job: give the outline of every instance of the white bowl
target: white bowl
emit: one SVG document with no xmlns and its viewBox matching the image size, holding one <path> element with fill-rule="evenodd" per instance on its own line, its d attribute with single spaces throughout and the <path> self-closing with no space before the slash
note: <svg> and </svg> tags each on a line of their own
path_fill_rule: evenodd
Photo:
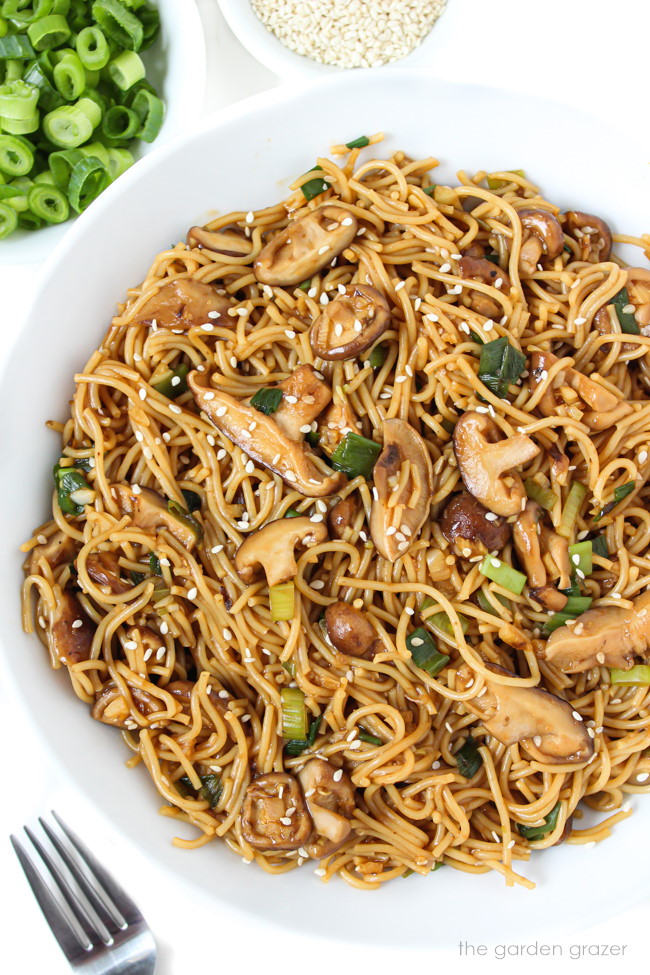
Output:
<svg viewBox="0 0 650 975">
<path fill-rule="evenodd" d="M 125 749 L 116 731 L 90 720 L 87 708 L 73 697 L 65 672 L 51 673 L 41 644 L 21 631 L 18 594 L 22 576 L 19 545 L 48 514 L 52 464 L 58 455 L 58 438 L 44 429 L 47 418 L 65 418 L 74 376 L 96 346 L 126 288 L 140 282 L 155 254 L 213 211 L 256 209 L 278 201 L 290 181 L 332 144 L 383 129 L 388 138 L 380 153 L 401 147 L 413 156 L 438 154 L 443 158 L 442 179 L 451 179 L 456 169 L 523 167 L 558 205 L 597 212 L 618 229 L 640 234 L 647 225 L 650 182 L 645 155 L 607 125 L 562 106 L 514 94 L 444 83 L 422 73 L 380 69 L 374 72 L 336 74 L 316 87 L 268 92 L 220 112 L 125 174 L 76 222 L 46 265 L 28 320 L 11 353 L 0 384 L 0 413 L 4 418 L 0 460 L 0 533 L 4 582 L 0 590 L 3 667 L 47 748 L 96 808 L 122 830 L 126 838 L 169 869 L 170 892 L 185 879 L 209 897 L 296 930 L 380 945 L 400 943 L 414 947 L 449 947 L 468 937 L 484 943 L 590 925 L 650 894 L 650 879 L 645 858 L 638 855 L 650 830 L 650 799 L 633 796 L 634 816 L 616 827 L 611 838 L 594 849 L 566 845 L 533 856 L 520 870 L 539 884 L 534 892 L 506 888 L 497 873 L 475 877 L 446 868 L 432 877 L 396 881 L 369 895 L 336 880 L 324 887 L 308 867 L 274 879 L 243 863 L 220 843 L 189 854 L 169 844 L 178 826 L 156 814 L 158 800 L 145 771 L 124 768 Z M 457 121 L 441 130 L 420 124 L 432 104 L 445 107 L 444 118 Z M 585 157 L 584 146 L 608 145 L 608 153 Z M 495 125 L 493 119 L 517 119 L 517 125 Z"/>
<path fill-rule="evenodd" d="M 155 44 L 142 55 L 147 67 L 147 77 L 161 94 L 166 106 L 164 123 L 157 138 L 152 144 L 139 142 L 134 150 L 135 159 L 140 159 L 177 134 L 201 116 L 203 109 L 206 69 L 205 41 L 202 23 L 195 0 L 155 0 L 161 15 L 161 33 Z M 64 223 L 45 227 L 37 231 L 17 231 L 9 237 L 0 241 L 0 264 L 24 264 L 44 261 L 78 217 Z"/>
</svg>

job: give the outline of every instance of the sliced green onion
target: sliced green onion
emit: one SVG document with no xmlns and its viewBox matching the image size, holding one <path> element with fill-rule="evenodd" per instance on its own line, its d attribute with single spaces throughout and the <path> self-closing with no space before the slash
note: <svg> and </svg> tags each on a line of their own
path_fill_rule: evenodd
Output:
<svg viewBox="0 0 650 975">
<path fill-rule="evenodd" d="M 0 60 L 31 60 L 35 58 L 36 53 L 28 37 L 24 35 L 8 35 L 0 38 Z"/>
<path fill-rule="evenodd" d="M 634 313 L 624 310 L 630 303 L 629 295 L 626 287 L 624 287 L 610 300 L 614 306 L 621 329 L 622 333 L 640 335 L 640 329 L 637 323 Z"/>
<path fill-rule="evenodd" d="M 23 176 L 30 172 L 34 164 L 34 154 L 32 148 L 27 141 L 14 136 L 6 135 L 0 135 L 0 171 L 12 177 Z"/>
<path fill-rule="evenodd" d="M 298 688 L 281 688 L 282 722 L 282 733 L 285 741 L 301 741 L 306 742 L 308 729 L 306 704 L 304 692 Z"/>
<path fill-rule="evenodd" d="M 472 779 L 477 773 L 483 764 L 483 759 L 479 751 L 478 746 L 470 733 L 461 747 L 455 754 L 455 757 L 459 773 L 466 779 Z"/>
<path fill-rule="evenodd" d="M 38 105 L 43 111 L 48 112 L 58 107 L 64 103 L 64 99 L 51 83 L 49 79 L 42 69 L 38 62 L 36 61 L 29 65 L 23 80 L 29 85 L 38 90 Z"/>
<path fill-rule="evenodd" d="M 122 52 L 109 63 L 107 70 L 110 77 L 114 84 L 122 91 L 126 91 L 145 77 L 145 67 L 141 59 L 138 54 L 131 50 L 127 50 Z"/>
<path fill-rule="evenodd" d="M 593 597 L 583 596 L 576 596 L 572 595 L 567 597 L 567 603 L 562 611 L 563 613 L 574 616 L 577 616 L 589 609 L 593 601 Z"/>
<path fill-rule="evenodd" d="M 217 807 L 223 793 L 223 786 L 220 778 L 216 773 L 200 776 L 202 785 L 199 794 L 201 798 L 208 801 L 212 809 Z"/>
<path fill-rule="evenodd" d="M 627 670 L 623 670 L 615 668 L 610 668 L 610 680 L 612 684 L 617 684 L 646 685 L 650 684 L 650 665 L 637 665 Z"/>
<path fill-rule="evenodd" d="M 29 191 L 34 184 L 32 180 L 26 177 L 19 177 L 11 182 L 8 188 L 3 191 L 3 196 L 7 204 L 21 215 L 29 212 L 29 206 L 27 200 L 27 196 Z"/>
<path fill-rule="evenodd" d="M 423 188 L 423 191 L 426 195 L 433 196 L 435 192 L 437 185 L 438 184 L 433 183 Z"/>
<path fill-rule="evenodd" d="M 497 558 L 488 554 L 483 561 L 479 568 L 481 573 L 505 589 L 515 594 L 521 594 L 528 578 L 522 573 L 515 569 L 511 566 Z"/>
<path fill-rule="evenodd" d="M 70 150 L 62 150 L 50 154 L 49 159 L 50 169 L 52 173 L 56 186 L 62 190 L 67 189 L 74 166 L 84 158 L 83 153 L 77 149 Z"/>
<path fill-rule="evenodd" d="M 284 518 L 289 518 L 302 517 L 301 512 L 293 508 L 289 508 L 285 513 Z"/>
<path fill-rule="evenodd" d="M 134 164 L 134 157 L 129 151 L 123 148 L 118 148 L 110 147 L 108 150 L 108 170 L 111 181 L 113 181 Z"/>
<path fill-rule="evenodd" d="M 573 533 L 575 522 L 581 507 L 587 495 L 587 487 L 581 483 L 574 481 L 572 484 L 563 508 L 561 518 L 561 522 L 557 530 L 558 533 L 564 537 L 569 538 Z"/>
<path fill-rule="evenodd" d="M 305 436 L 305 441 L 313 448 L 318 447 L 320 440 L 320 435 L 318 430 L 310 430 Z"/>
<path fill-rule="evenodd" d="M 82 94 L 86 86 L 86 72 L 76 53 L 71 52 L 63 57 L 54 68 L 53 75 L 54 84 L 62 97 L 69 101 L 77 100 Z"/>
<path fill-rule="evenodd" d="M 109 156 L 107 147 L 101 142 L 96 141 L 85 145 L 78 150 L 83 158 L 94 157 L 99 160 L 106 169 L 108 169 L 109 163 Z"/>
<path fill-rule="evenodd" d="M 69 202 L 75 211 L 81 212 L 108 186 L 109 178 L 107 170 L 96 157 L 82 158 L 73 168 L 71 173 L 68 191 Z"/>
<path fill-rule="evenodd" d="M 568 621 L 576 619 L 575 614 L 561 611 L 555 613 L 547 619 L 542 628 L 543 635 L 547 636 L 555 630 L 566 624 Z"/>
<path fill-rule="evenodd" d="M 376 746 L 380 746 L 383 744 L 382 739 L 367 732 L 363 729 L 359 729 L 358 736 L 359 740 L 370 744 Z"/>
<path fill-rule="evenodd" d="M 36 216 L 42 218 L 46 223 L 53 224 L 61 223 L 68 219 L 69 213 L 69 207 L 67 199 L 59 189 L 52 185 L 35 183 L 29 192 L 27 198 L 29 207 Z"/>
<path fill-rule="evenodd" d="M 56 488 L 58 505 L 62 513 L 75 516 L 81 514 L 84 509 L 83 498 L 75 497 L 78 492 L 92 492 L 84 474 L 74 467 L 62 467 L 57 463 L 53 470 L 53 474 Z"/>
<path fill-rule="evenodd" d="M 141 88 L 137 92 L 130 106 L 139 118 L 140 126 L 137 133 L 137 137 L 148 143 L 154 141 L 161 129 L 164 117 L 164 106 L 162 100 L 154 93 L 145 88 Z"/>
<path fill-rule="evenodd" d="M 264 387 L 256 391 L 250 401 L 251 405 L 260 412 L 266 415 L 271 415 L 278 409 L 282 401 L 283 391 L 276 387 L 272 388 Z"/>
<path fill-rule="evenodd" d="M 141 50 L 147 49 L 154 41 L 160 29 L 160 14 L 156 7 L 147 5 L 139 7 L 139 15 L 143 29 L 143 40 Z"/>
<path fill-rule="evenodd" d="M 516 824 L 517 830 L 522 837 L 532 842 L 541 840 L 549 833 L 555 829 L 560 811 L 561 803 L 558 801 L 547 816 L 545 817 L 543 825 L 535 827 L 520 824 Z"/>
<path fill-rule="evenodd" d="M 306 292 L 307 291 L 309 290 L 311 283 L 311 279 L 307 279 L 300 284 L 298 285 L 298 289 Z"/>
<path fill-rule="evenodd" d="M 447 613 L 443 612 L 439 612 L 427 618 L 424 621 L 426 625 L 439 630 L 447 636 L 451 637 L 455 636 L 451 621 Z M 458 617 L 463 634 L 467 633 L 469 626 L 469 620 L 459 612 Z M 422 609 L 425 608 L 423 603 Z"/>
<path fill-rule="evenodd" d="M 87 26 L 79 32 L 75 40 L 75 46 L 80 60 L 84 67 L 90 70 L 99 70 L 107 64 L 110 57 L 110 49 L 105 36 L 100 28 L 96 26 Z"/>
<path fill-rule="evenodd" d="M 352 149 L 363 148 L 369 145 L 371 140 L 366 136 L 361 136 L 345 144 L 348 149 Z"/>
<path fill-rule="evenodd" d="M 486 344 L 482 338 L 474 331 L 470 331 L 470 337 L 473 342 L 482 346 Z"/>
<path fill-rule="evenodd" d="M 557 495 L 551 490 L 542 486 L 534 478 L 530 477 L 524 480 L 524 486 L 528 497 L 537 503 L 544 509 L 548 511 L 552 511 L 559 500 Z"/>
<path fill-rule="evenodd" d="M 203 536 L 203 526 L 194 517 L 177 502 L 170 499 L 167 503 L 168 512 L 172 515 L 193 533 L 197 541 L 200 542 Z"/>
<path fill-rule="evenodd" d="M 386 360 L 387 354 L 387 348 L 385 344 L 380 343 L 372 349 L 366 361 L 371 367 L 374 370 L 381 368 Z"/>
<path fill-rule="evenodd" d="M 149 567 L 151 573 L 158 576 L 162 576 L 162 572 L 159 559 L 157 555 L 152 551 L 149 556 Z"/>
<path fill-rule="evenodd" d="M 490 190 L 496 190 L 508 185 L 508 181 L 490 176 L 487 176 L 487 184 Z M 520 169 L 518 170 L 504 171 L 504 172 L 519 176 L 523 178 L 525 174 L 524 170 Z"/>
<path fill-rule="evenodd" d="M 92 122 L 96 114 L 87 112 L 87 104 L 97 108 L 90 99 L 85 98 L 80 100 L 74 105 L 65 105 L 55 109 L 47 114 L 43 120 L 43 130 L 46 136 L 54 145 L 64 148 L 76 148 L 89 139 L 95 126 L 99 120 Z"/>
<path fill-rule="evenodd" d="M 129 574 L 132 581 L 135 587 L 140 584 L 146 578 L 144 574 L 136 572 L 131 570 Z"/>
<path fill-rule="evenodd" d="M 182 363 L 175 369 L 169 370 L 157 383 L 153 384 L 153 388 L 162 395 L 170 399 L 175 399 L 187 391 L 188 387 L 186 378 L 191 368 L 186 363 Z"/>
<path fill-rule="evenodd" d="M 605 559 L 609 559 L 609 551 L 605 534 L 600 534 L 591 539 L 592 545 L 592 554 Z"/>
<path fill-rule="evenodd" d="M 303 753 L 308 748 L 313 747 L 316 739 L 321 721 L 320 715 L 310 720 L 309 729 L 305 740 L 295 739 L 290 740 L 285 743 L 285 750 L 288 755 L 296 757 Z"/>
<path fill-rule="evenodd" d="M 591 540 L 584 540 L 568 547 L 568 551 L 572 567 L 578 576 L 578 578 L 584 578 L 593 572 L 592 553 L 592 544 Z"/>
<path fill-rule="evenodd" d="M 0 116 L 6 119 L 22 120 L 31 119 L 36 113 L 36 108 L 39 95 L 38 89 L 19 79 L 0 86 Z"/>
<path fill-rule="evenodd" d="M 497 396 L 505 398 L 508 393 L 509 386 L 517 381 L 526 367 L 526 359 L 522 352 L 512 346 L 504 336 L 482 345 L 479 368 L 479 379 Z"/>
<path fill-rule="evenodd" d="M 302 184 L 300 188 L 306 201 L 310 201 L 330 188 L 330 184 L 322 178 L 315 177 Z M 312 171 L 322 171 L 321 165 L 315 165 Z"/>
<path fill-rule="evenodd" d="M 406 639 L 406 645 L 410 652 L 414 663 L 421 669 L 426 671 L 431 677 L 435 677 L 449 662 L 449 656 L 440 653 L 430 633 L 422 627 L 417 627 Z"/>
<path fill-rule="evenodd" d="M 500 267 L 500 259 L 499 254 L 495 253 L 489 253 L 485 255 L 485 259 L 494 264 Z"/>
<path fill-rule="evenodd" d="M 59 14 L 53 14 L 42 18 L 29 25 L 27 29 L 27 35 L 35 51 L 50 50 L 59 46 L 70 36 L 71 32 L 65 17 Z"/>
<path fill-rule="evenodd" d="M 7 237 L 16 229 L 18 222 L 18 216 L 16 210 L 7 204 L 0 201 L 0 239 Z"/>
<path fill-rule="evenodd" d="M 141 21 L 116 0 L 95 0 L 92 6 L 92 13 L 94 18 L 107 38 L 115 42 L 124 49 L 135 51 L 140 50 L 143 40 L 143 29 Z"/>
<path fill-rule="evenodd" d="M 296 670 L 295 661 L 287 661 L 282 664 L 283 669 L 293 678 L 295 678 Z"/>
<path fill-rule="evenodd" d="M 352 432 L 348 432 L 343 439 L 337 446 L 331 458 L 331 466 L 335 469 L 344 473 L 351 479 L 361 475 L 367 479 L 371 478 L 373 469 L 382 450 L 381 445 L 377 443 Z"/>
<path fill-rule="evenodd" d="M 594 518 L 594 522 L 598 522 L 602 517 L 608 514 L 612 510 L 626 497 L 635 489 L 635 481 L 631 481 L 617 487 L 614 491 L 613 500 L 604 506 Z"/>
<path fill-rule="evenodd" d="M 27 135 L 38 130 L 40 122 L 40 116 L 38 112 L 34 112 L 29 118 L 19 120 L 7 118 L 0 116 L 0 129 L 8 134 L 15 135 Z"/>
<path fill-rule="evenodd" d="M 139 127 L 139 121 L 138 117 L 134 111 L 124 106 L 116 106 L 109 109 L 104 116 L 101 123 L 101 131 L 107 140 L 131 140 L 136 134 Z"/>
<path fill-rule="evenodd" d="M 182 489 L 181 492 L 186 503 L 187 510 L 191 513 L 201 509 L 201 498 L 199 494 L 188 489 Z"/>
<path fill-rule="evenodd" d="M 478 589 L 476 593 L 479 605 L 482 610 L 492 615 L 497 615 L 493 606 L 482 589 Z M 510 604 L 506 597 L 500 594 L 494 593 L 495 596 L 498 602 L 502 603 L 506 609 L 510 609 Z"/>
<path fill-rule="evenodd" d="M 295 592 L 293 580 L 292 581 L 269 587 L 269 593 L 270 613 L 272 621 L 292 620 L 294 616 L 294 608 Z"/>
</svg>

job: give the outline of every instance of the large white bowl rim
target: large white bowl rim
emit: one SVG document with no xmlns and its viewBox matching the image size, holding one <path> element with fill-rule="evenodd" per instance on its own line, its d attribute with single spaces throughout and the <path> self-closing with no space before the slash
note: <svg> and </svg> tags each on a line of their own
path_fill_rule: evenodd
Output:
<svg viewBox="0 0 650 975">
<path fill-rule="evenodd" d="M 454 170 L 521 168 L 540 180 L 548 197 L 563 208 L 576 207 L 602 215 L 615 229 L 640 234 L 648 225 L 649 179 L 645 155 L 606 124 L 562 106 L 514 94 L 444 82 L 424 73 L 394 69 L 335 75 L 312 87 L 274 90 L 224 110 L 142 162 L 114 185 L 78 220 L 47 263 L 29 313 L 8 360 L 0 386 L 0 411 L 5 417 L 0 455 L 0 525 L 6 581 L 0 592 L 3 668 L 57 766 L 132 842 L 169 870 L 170 887 L 186 880 L 212 899 L 300 931 L 379 945 L 449 947 L 468 935 L 483 942 L 586 926 L 639 901 L 650 892 L 650 873 L 638 851 L 650 828 L 650 801 L 632 796 L 635 815 L 617 827 L 605 844 L 594 849 L 568 845 L 535 855 L 520 869 L 539 884 L 534 892 L 506 888 L 497 873 L 475 877 L 446 868 L 431 877 L 395 881 L 376 893 L 364 894 L 337 880 L 324 887 L 308 867 L 276 879 L 242 863 L 220 843 L 189 854 L 170 846 L 175 824 L 156 815 L 158 800 L 145 772 L 124 769 L 123 747 L 115 731 L 89 720 L 86 707 L 72 697 L 65 672 L 51 673 L 37 639 L 22 634 L 18 602 L 21 573 L 18 546 L 47 515 L 51 486 L 50 468 L 58 453 L 58 442 L 42 425 L 47 418 L 64 418 L 74 373 L 83 367 L 128 287 L 140 281 L 156 253 L 183 237 L 187 227 L 216 211 L 257 209 L 278 200 L 295 174 L 305 171 L 331 144 L 380 130 L 387 132 L 386 150 L 402 148 L 414 156 L 439 153 L 444 162 L 439 181 L 453 179 Z"/>
</svg>

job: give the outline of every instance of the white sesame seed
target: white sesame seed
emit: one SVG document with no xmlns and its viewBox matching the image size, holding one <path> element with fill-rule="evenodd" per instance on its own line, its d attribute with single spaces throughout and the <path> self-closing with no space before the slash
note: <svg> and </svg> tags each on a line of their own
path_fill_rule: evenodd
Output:
<svg viewBox="0 0 650 975">
<path fill-rule="evenodd" d="M 296 334 L 295 330 L 290 329 L 286 329 L 285 332 L 285 336 L 290 339 L 291 339 L 295 338 Z"/>
<path fill-rule="evenodd" d="M 187 598 L 191 600 L 195 599 L 198 594 L 198 591 L 196 587 L 192 587 L 187 593 Z"/>
<path fill-rule="evenodd" d="M 246 223 L 251 224 L 249 223 L 253 223 L 254 219 L 254 213 L 250 210 L 246 215 Z"/>
<path fill-rule="evenodd" d="M 132 640 L 128 640 L 124 644 L 125 649 L 130 650 L 136 650 L 138 646 L 137 642 Z"/>
<path fill-rule="evenodd" d="M 72 629 L 77 629 L 83 626 L 83 621 L 80 619 L 76 619 L 72 624 Z"/>
<path fill-rule="evenodd" d="M 576 318 L 574 319 L 574 323 L 579 326 L 580 326 L 586 323 L 587 319 L 582 317 L 580 318 Z"/>
<path fill-rule="evenodd" d="M 332 779 L 333 777 L 333 781 L 339 782 L 342 778 L 343 774 L 343 772 L 341 769 L 337 769 L 333 774 Z"/>
<path fill-rule="evenodd" d="M 172 413 L 176 414 L 180 414 L 182 413 L 182 409 L 178 406 L 174 404 L 170 404 L 169 409 Z"/>
<path fill-rule="evenodd" d="M 489 521 L 496 521 L 498 516 L 495 513 L 491 512 L 486 512 L 485 518 Z"/>
<path fill-rule="evenodd" d="M 226 406 L 222 406 L 217 409 L 216 414 L 217 417 L 221 417 L 225 415 L 227 411 L 227 407 Z"/>
<path fill-rule="evenodd" d="M 637 774 L 636 778 L 637 782 L 641 782 L 642 783 L 646 781 L 650 776 L 650 772 L 642 772 Z"/>
<path fill-rule="evenodd" d="M 451 269 L 451 264 L 447 263 L 444 263 L 439 269 L 440 273 L 448 273 Z"/>
<path fill-rule="evenodd" d="M 538 735 L 537 735 L 533 737 L 533 741 L 535 745 L 535 746 L 540 747 L 542 743 L 542 737 Z"/>
</svg>

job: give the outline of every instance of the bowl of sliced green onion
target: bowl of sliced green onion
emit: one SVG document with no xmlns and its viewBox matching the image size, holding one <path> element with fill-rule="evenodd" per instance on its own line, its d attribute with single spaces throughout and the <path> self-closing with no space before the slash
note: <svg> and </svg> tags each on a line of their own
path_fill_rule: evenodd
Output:
<svg viewBox="0 0 650 975">
<path fill-rule="evenodd" d="M 0 0 L 0 264 L 25 263 L 44 259 L 65 232 L 69 224 L 138 159 L 188 125 L 202 113 L 205 78 L 205 48 L 201 20 L 193 0 Z"/>
</svg>

